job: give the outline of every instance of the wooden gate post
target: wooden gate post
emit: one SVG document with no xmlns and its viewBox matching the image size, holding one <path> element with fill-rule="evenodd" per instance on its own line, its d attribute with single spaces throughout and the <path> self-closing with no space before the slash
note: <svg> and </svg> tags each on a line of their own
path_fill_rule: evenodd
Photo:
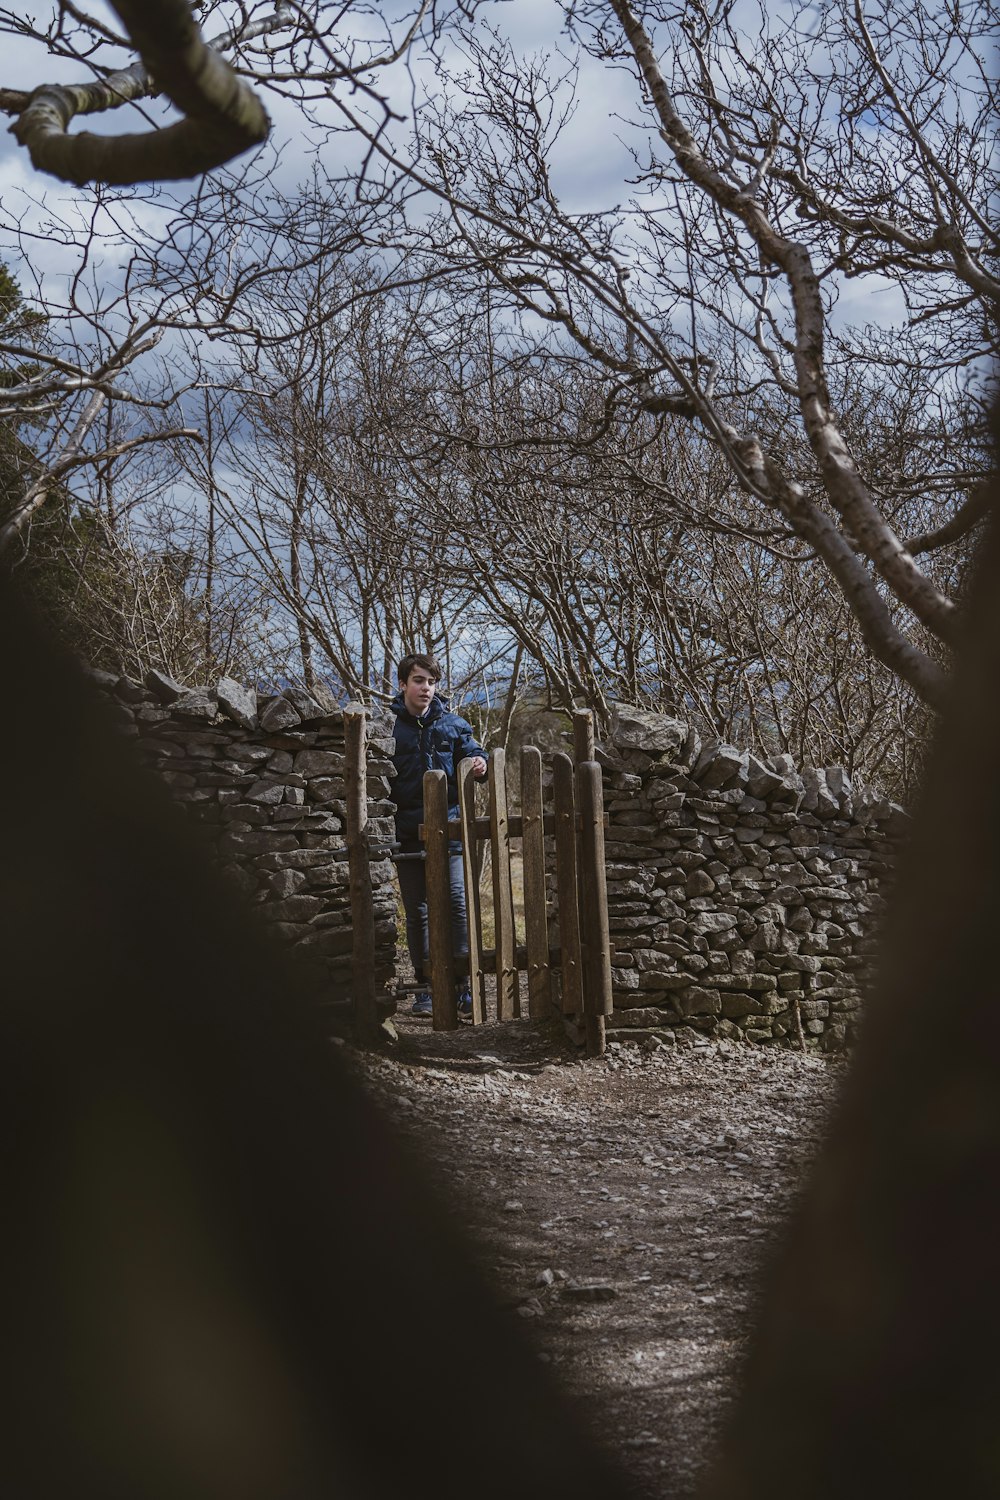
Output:
<svg viewBox="0 0 1000 1500">
<path fill-rule="evenodd" d="M 482 1024 L 486 1021 L 485 998 L 482 965 L 482 923 L 479 878 L 481 865 L 476 829 L 475 779 L 470 758 L 460 761 L 458 772 L 458 784 L 467 914 L 468 939 L 469 987 L 472 999 L 474 1024 Z"/>
<path fill-rule="evenodd" d="M 444 770 L 429 770 L 423 776 L 424 813 L 422 831 L 426 852 L 426 889 L 429 937 L 429 961 L 432 996 L 432 1023 L 434 1031 L 458 1029 L 457 1002 L 454 983 L 452 921 L 449 860 L 448 799 L 447 779 Z"/>
<path fill-rule="evenodd" d="M 368 813 L 366 747 L 366 712 L 362 705 L 350 704 L 344 710 L 346 805 L 346 841 L 348 850 L 352 932 L 352 992 L 354 1031 L 359 1042 L 370 1043 L 376 1040 L 378 1032 L 375 980 L 375 943 L 374 908 L 367 838 Z"/>
<path fill-rule="evenodd" d="M 553 756 L 553 779 L 557 896 L 562 974 L 561 1007 L 564 1014 L 581 1014 L 583 1010 L 583 994 L 578 882 L 576 803 L 573 760 L 561 751 Z"/>
<path fill-rule="evenodd" d="M 582 916 L 585 935 L 586 961 L 584 972 L 584 1011 L 588 1055 L 602 1055 L 605 1049 L 605 1018 L 612 1013 L 611 949 L 607 903 L 603 816 L 603 796 L 601 767 L 591 760 L 577 767 L 577 781 L 580 797 L 582 889 Z"/>
<path fill-rule="evenodd" d="M 533 1021 L 548 1018 L 551 1006 L 551 974 L 545 882 L 545 859 L 541 752 L 537 747 L 525 745 L 521 752 L 521 783 L 522 839 L 525 928 L 529 1000 L 529 1016 Z"/>
<path fill-rule="evenodd" d="M 578 765 L 595 760 L 595 739 L 593 713 L 589 710 L 573 710 L 574 760 Z"/>
<path fill-rule="evenodd" d="M 578 811 L 583 805 L 582 789 L 580 789 L 580 767 L 594 758 L 594 715 L 589 708 L 576 708 L 573 712 L 573 755 L 577 768 L 576 801 Z M 600 1058 L 604 1051 L 604 1022 L 586 1011 L 583 1006 L 581 1019 L 586 1032 L 586 1048 L 589 1058 Z M 580 888 L 580 917 L 586 933 L 585 899 L 586 883 L 586 871 L 583 865 L 583 840 L 577 846 L 577 878 Z M 580 955 L 583 995 L 587 994 L 589 987 L 587 970 L 589 953 L 585 938 Z"/>
<path fill-rule="evenodd" d="M 509 830 L 504 749 L 498 748 L 490 755 L 488 777 L 490 795 L 491 853 L 495 938 L 497 994 L 497 1021 L 510 1020 L 520 1015 L 519 985 L 516 964 L 516 941 L 511 880 Z"/>
</svg>

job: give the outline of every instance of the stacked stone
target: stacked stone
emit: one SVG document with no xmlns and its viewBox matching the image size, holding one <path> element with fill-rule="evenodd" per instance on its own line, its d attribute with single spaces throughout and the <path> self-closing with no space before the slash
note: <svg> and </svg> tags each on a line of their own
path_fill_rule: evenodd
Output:
<svg viewBox="0 0 1000 1500">
<path fill-rule="evenodd" d="M 765 1043 L 791 1043 L 829 1050 L 845 1046 L 855 1029 L 895 842 L 907 817 L 901 808 L 881 797 L 854 789 L 843 767 L 797 769 L 788 755 L 763 759 L 714 739 L 702 744 L 694 729 L 676 719 L 623 709 L 598 757 L 605 769 L 606 851 L 615 1007 L 610 1027 L 658 1030 L 683 1026 L 720 1036 Z"/>
<path fill-rule="evenodd" d="M 135 740 L 141 758 L 156 770 L 177 802 L 203 831 L 227 875 L 285 939 L 321 998 L 333 1002 L 350 999 L 352 935 L 348 856 L 346 842 L 344 713 L 331 699 L 322 703 L 300 688 L 262 697 L 225 677 L 213 687 L 185 688 L 160 672 L 150 672 L 143 683 L 97 671 L 92 677 L 110 703 L 119 732 Z M 394 835 L 390 801 L 391 741 L 372 736 L 367 742 L 367 784 L 371 846 L 390 844 Z M 379 988 L 393 973 L 396 933 L 393 870 L 388 859 L 371 859 L 376 925 L 376 984 Z"/>
</svg>

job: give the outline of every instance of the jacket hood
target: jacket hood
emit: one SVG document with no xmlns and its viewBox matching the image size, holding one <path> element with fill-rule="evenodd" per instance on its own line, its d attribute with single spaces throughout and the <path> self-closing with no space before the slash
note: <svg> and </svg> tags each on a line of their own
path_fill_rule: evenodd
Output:
<svg viewBox="0 0 1000 1500">
<path fill-rule="evenodd" d="M 447 699 L 435 694 L 424 717 L 425 721 L 436 719 L 442 714 L 449 711 L 449 704 Z M 403 690 L 399 690 L 390 705 L 391 710 L 399 716 L 405 716 L 417 723 L 417 718 L 405 707 Z"/>
</svg>

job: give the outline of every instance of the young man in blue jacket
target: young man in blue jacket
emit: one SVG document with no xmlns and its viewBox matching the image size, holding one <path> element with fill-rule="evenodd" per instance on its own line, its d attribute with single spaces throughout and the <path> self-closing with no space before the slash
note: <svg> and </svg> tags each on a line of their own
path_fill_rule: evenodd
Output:
<svg viewBox="0 0 1000 1500">
<path fill-rule="evenodd" d="M 403 658 L 398 667 L 399 691 L 390 705 L 396 716 L 394 763 L 397 773 L 393 786 L 396 832 L 402 854 L 416 854 L 423 850 L 418 831 L 423 818 L 423 775 L 430 769 L 442 769 L 447 776 L 449 819 L 459 816 L 457 773 L 461 761 L 470 757 L 477 780 L 487 775 L 486 751 L 475 741 L 471 725 L 448 709 L 447 701 L 436 694 L 442 671 L 432 657 L 414 653 Z M 406 919 L 407 946 L 418 983 L 425 983 L 428 954 L 428 929 L 425 864 L 420 859 L 406 859 L 397 866 Z M 453 953 L 468 954 L 468 932 L 461 844 L 454 840 L 449 846 Z M 413 1001 L 412 1014 L 428 1016 L 432 1014 L 431 995 L 421 990 Z M 472 999 L 465 981 L 458 999 L 459 1016 L 472 1016 Z"/>
</svg>

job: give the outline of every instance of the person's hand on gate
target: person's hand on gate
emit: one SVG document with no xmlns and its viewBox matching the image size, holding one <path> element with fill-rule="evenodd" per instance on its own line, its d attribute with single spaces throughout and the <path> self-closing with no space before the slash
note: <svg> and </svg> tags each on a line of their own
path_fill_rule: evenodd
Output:
<svg viewBox="0 0 1000 1500">
<path fill-rule="evenodd" d="M 481 779 L 487 774 L 487 762 L 483 757 L 478 755 L 472 758 L 471 763 L 473 773 L 476 779 Z"/>
</svg>

